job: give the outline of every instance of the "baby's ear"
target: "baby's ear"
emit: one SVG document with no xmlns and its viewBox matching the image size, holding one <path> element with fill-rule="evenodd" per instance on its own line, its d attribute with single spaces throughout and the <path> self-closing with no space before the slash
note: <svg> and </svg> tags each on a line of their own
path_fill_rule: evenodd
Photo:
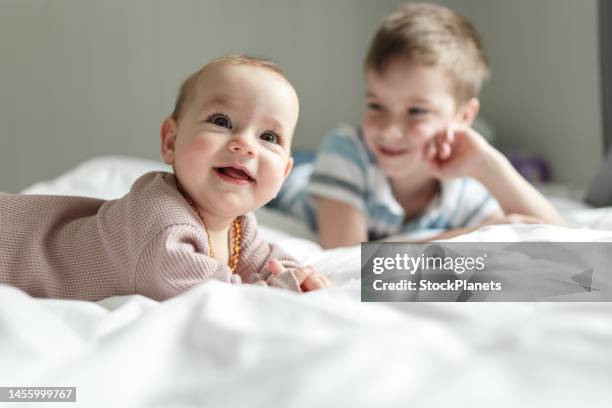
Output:
<svg viewBox="0 0 612 408">
<path fill-rule="evenodd" d="M 287 177 L 290 173 L 292 169 L 294 161 L 292 157 L 289 157 L 288 160 L 285 170 L 284 174 L 284 178 L 288 178 Z"/>
<path fill-rule="evenodd" d="M 174 119 L 170 117 L 166 117 L 163 122 L 161 126 L 160 132 L 161 146 L 161 156 L 166 164 L 174 164 L 174 156 L 176 137 L 177 137 L 178 125 Z"/>
</svg>

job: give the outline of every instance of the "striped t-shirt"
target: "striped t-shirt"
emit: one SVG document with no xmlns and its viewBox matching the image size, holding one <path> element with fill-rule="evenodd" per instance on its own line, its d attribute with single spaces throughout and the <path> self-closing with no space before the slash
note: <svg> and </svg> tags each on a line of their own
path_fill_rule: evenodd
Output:
<svg viewBox="0 0 612 408">
<path fill-rule="evenodd" d="M 348 204 L 365 213 L 369 239 L 376 240 L 395 235 L 404 235 L 416 238 L 429 236 L 454 228 L 475 226 L 500 209 L 498 203 L 478 181 L 468 177 L 440 182 L 440 192 L 429 204 L 420 216 L 406 223 L 404 210 L 393 195 L 389 181 L 377 164 L 375 157 L 367 149 L 360 129 L 346 125 L 340 127 L 326 136 L 319 147 L 314 164 L 310 163 L 297 166 L 286 181 L 277 197 L 269 206 L 304 220 L 312 230 L 316 231 L 317 224 L 314 206 L 314 197 L 326 198 Z"/>
</svg>

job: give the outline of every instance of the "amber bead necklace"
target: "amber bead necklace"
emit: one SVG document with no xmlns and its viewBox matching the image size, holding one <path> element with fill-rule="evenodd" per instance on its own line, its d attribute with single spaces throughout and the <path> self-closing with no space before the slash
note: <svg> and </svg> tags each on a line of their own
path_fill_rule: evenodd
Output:
<svg viewBox="0 0 612 408">
<path fill-rule="evenodd" d="M 232 272 L 235 273 L 238 264 L 241 247 L 241 225 L 240 218 L 237 217 L 232 223 L 232 252 L 229 261 L 229 266 Z M 215 255 L 211 241 L 210 234 L 199 209 L 191 197 L 187 194 L 182 186 L 177 179 L 177 187 L 179 191 L 196 214 L 201 221 L 207 234 L 208 244 L 208 256 L 213 257 Z"/>
</svg>

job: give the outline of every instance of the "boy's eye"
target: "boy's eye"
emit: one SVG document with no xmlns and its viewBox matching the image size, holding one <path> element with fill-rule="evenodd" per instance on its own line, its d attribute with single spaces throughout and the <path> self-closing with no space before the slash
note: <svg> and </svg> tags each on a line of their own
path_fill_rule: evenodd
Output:
<svg viewBox="0 0 612 408">
<path fill-rule="evenodd" d="M 382 105 L 379 104 L 374 102 L 371 102 L 367 104 L 368 109 L 375 110 L 382 110 Z"/>
<path fill-rule="evenodd" d="M 409 114 L 412 115 L 423 115 L 428 113 L 429 112 L 425 109 L 417 107 L 414 107 L 409 109 Z"/>
<path fill-rule="evenodd" d="M 232 129 L 232 122 L 226 115 L 217 113 L 210 116 L 206 119 L 206 121 L 220 127 L 223 127 L 228 129 Z"/>
<path fill-rule="evenodd" d="M 279 135 L 274 132 L 270 131 L 266 131 L 260 135 L 260 139 L 269 143 L 278 144 L 280 144 L 280 139 Z"/>
</svg>

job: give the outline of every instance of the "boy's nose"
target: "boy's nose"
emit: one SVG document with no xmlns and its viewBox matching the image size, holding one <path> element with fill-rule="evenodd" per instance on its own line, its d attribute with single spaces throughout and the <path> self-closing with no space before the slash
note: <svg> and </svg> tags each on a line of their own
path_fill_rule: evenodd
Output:
<svg viewBox="0 0 612 408">
<path fill-rule="evenodd" d="M 256 153 L 256 150 L 253 144 L 249 141 L 242 137 L 240 137 L 231 140 L 228 144 L 229 150 L 233 153 L 240 154 L 249 157 L 255 157 Z"/>
<path fill-rule="evenodd" d="M 393 141 L 394 142 L 401 141 L 404 136 L 404 131 L 402 127 L 394 124 L 389 124 L 383 128 L 381 134 L 385 141 L 389 142 Z"/>
</svg>

